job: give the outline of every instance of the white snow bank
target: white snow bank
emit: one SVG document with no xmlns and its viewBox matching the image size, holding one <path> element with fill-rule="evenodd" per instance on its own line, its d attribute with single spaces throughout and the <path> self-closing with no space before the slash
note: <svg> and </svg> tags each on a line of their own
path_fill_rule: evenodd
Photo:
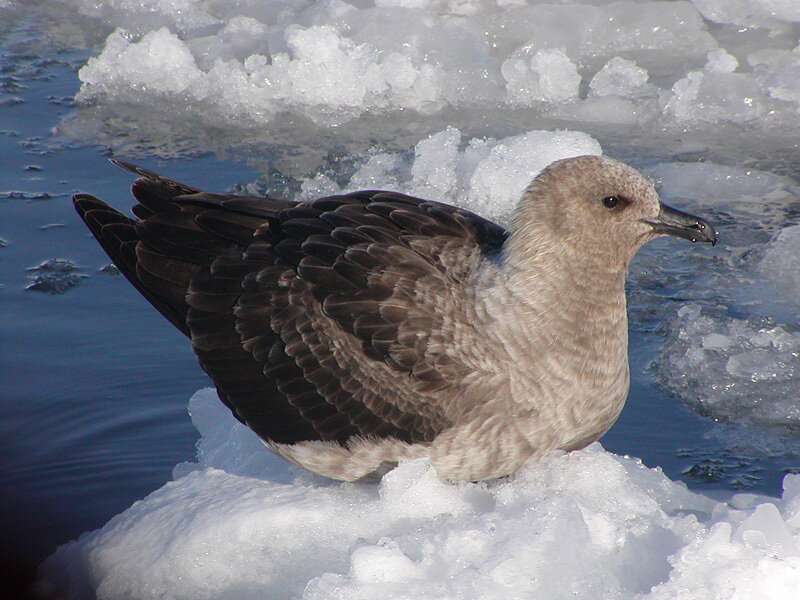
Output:
<svg viewBox="0 0 800 600">
<path fill-rule="evenodd" d="M 193 396 L 189 411 L 201 434 L 197 464 L 176 466 L 176 479 L 130 507 L 103 527 L 63 546 L 41 566 L 39 585 L 63 598 L 84 598 L 93 591 L 99 598 L 274 599 L 468 598 L 627 599 L 793 599 L 800 584 L 800 476 L 786 476 L 782 499 L 740 495 L 723 504 L 697 494 L 634 459 L 606 453 L 598 444 L 571 454 L 554 453 L 511 478 L 481 484 L 455 484 L 442 481 L 424 460 L 403 463 L 376 485 L 332 482 L 291 467 L 269 454 L 252 432 L 236 421 L 210 388 Z"/>
<path fill-rule="evenodd" d="M 679 128 L 729 123 L 796 128 L 800 99 L 798 79 L 798 9 L 795 0 L 704 0 L 667 2 L 646 0 L 555 4 L 486 0 L 407 0 L 291 2 L 275 0 L 228 3 L 199 0 L 119 0 L 104 3 L 78 0 L 78 12 L 114 30 L 99 53 L 80 72 L 79 102 L 154 106 L 176 117 L 190 114 L 216 125 L 263 125 L 274 121 L 283 110 L 300 114 L 318 123 L 338 125 L 364 114 L 409 110 L 427 115 L 452 109 L 480 106 L 488 113 L 504 113 L 514 107 L 577 122 L 652 123 Z"/>
</svg>

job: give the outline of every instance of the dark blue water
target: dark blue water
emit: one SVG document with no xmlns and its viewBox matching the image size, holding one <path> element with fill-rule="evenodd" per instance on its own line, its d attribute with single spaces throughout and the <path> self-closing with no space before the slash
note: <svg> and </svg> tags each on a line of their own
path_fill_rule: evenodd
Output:
<svg viewBox="0 0 800 600">
<path fill-rule="evenodd" d="M 209 382 L 196 363 L 188 344 L 123 278 L 100 270 L 110 262 L 74 213 L 70 196 L 77 191 L 90 192 L 125 210 L 132 204 L 128 190 L 132 178 L 106 161 L 110 149 L 94 143 L 90 132 L 77 141 L 59 136 L 59 124 L 76 109 L 70 103 L 79 86 L 76 72 L 91 52 L 62 50 L 35 42 L 37 23 L 23 20 L 0 34 L 0 334 L 0 513 L 4 552 L 25 565 L 34 565 L 60 544 L 98 526 L 168 480 L 176 463 L 193 459 L 197 435 L 186 413 L 188 397 Z M 638 456 L 649 466 L 661 466 L 672 479 L 683 479 L 695 489 L 740 488 L 777 495 L 784 472 L 796 465 L 796 453 L 755 457 L 726 446 L 726 426 L 697 415 L 656 388 L 648 369 L 663 340 L 656 334 L 658 316 L 637 308 L 637 302 L 649 302 L 647 294 L 632 298 L 631 365 L 633 381 L 628 404 L 619 421 L 601 442 L 610 451 Z M 260 174 L 243 160 L 219 158 L 224 148 L 189 148 L 167 161 L 147 154 L 139 145 L 135 162 L 205 189 L 222 190 L 253 181 Z M 27 270 L 49 259 L 66 259 L 75 264 L 71 287 L 56 293 L 26 289 L 36 272 Z"/>
</svg>

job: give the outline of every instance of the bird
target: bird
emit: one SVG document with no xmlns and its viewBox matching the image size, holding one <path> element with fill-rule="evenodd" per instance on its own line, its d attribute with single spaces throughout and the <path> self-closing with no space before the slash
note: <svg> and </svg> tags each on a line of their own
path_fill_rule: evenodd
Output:
<svg viewBox="0 0 800 600">
<path fill-rule="evenodd" d="M 210 377 L 222 402 L 276 454 L 296 465 L 329 478 L 352 482 L 378 479 L 404 459 L 427 458 L 442 479 L 476 482 L 510 475 L 552 450 L 580 450 L 602 436 L 619 417 L 629 390 L 628 334 L 625 281 L 630 260 L 643 244 L 664 234 L 715 245 L 718 236 L 711 223 L 663 204 L 652 183 L 631 166 L 606 156 L 586 155 L 559 160 L 545 167 L 523 192 L 507 229 L 464 209 L 391 191 L 365 190 L 301 201 L 206 192 L 114 158 L 110 162 L 138 176 L 131 188 L 135 201 L 130 218 L 88 193 L 72 197 L 78 213 L 115 265 L 142 295 L 189 340 L 201 366 Z"/>
</svg>

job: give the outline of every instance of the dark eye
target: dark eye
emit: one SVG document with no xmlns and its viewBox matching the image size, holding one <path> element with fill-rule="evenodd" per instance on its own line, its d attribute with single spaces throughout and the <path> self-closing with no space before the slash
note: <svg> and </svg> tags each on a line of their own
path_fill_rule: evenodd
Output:
<svg viewBox="0 0 800 600">
<path fill-rule="evenodd" d="M 605 207 L 609 209 L 613 209 L 617 207 L 620 203 L 620 198 L 616 196 L 610 196 L 602 199 L 602 203 Z"/>
</svg>

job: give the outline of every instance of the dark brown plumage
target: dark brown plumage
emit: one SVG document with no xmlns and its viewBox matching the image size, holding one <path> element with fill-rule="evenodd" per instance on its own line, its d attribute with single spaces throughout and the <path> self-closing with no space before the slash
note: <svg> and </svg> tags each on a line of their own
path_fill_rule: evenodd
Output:
<svg viewBox="0 0 800 600">
<path fill-rule="evenodd" d="M 328 197 L 298 204 L 280 200 L 205 193 L 121 161 L 112 162 L 140 176 L 131 188 L 138 203 L 132 210 L 139 220 L 130 219 L 94 197 L 82 193 L 74 197 L 75 208 L 122 273 L 169 321 L 190 338 L 197 357 L 215 384 L 222 400 L 241 421 L 266 440 L 286 444 L 309 440 L 345 442 L 353 436 L 393 438 L 409 443 L 429 442 L 450 422 L 435 405 L 410 407 L 383 402 L 380 396 L 386 370 L 376 372 L 332 355 L 331 325 L 348 334 L 370 360 L 383 363 L 398 377 L 408 377 L 418 390 L 435 390 L 461 377 L 465 368 L 444 354 L 430 357 L 430 346 L 417 332 L 436 330 L 429 322 L 436 314 L 417 308 L 416 288 L 423 281 L 447 291 L 448 281 L 459 276 L 439 260 L 443 245 L 468 240 L 483 253 L 499 252 L 507 232 L 468 211 L 391 192 L 367 191 Z"/>
</svg>

